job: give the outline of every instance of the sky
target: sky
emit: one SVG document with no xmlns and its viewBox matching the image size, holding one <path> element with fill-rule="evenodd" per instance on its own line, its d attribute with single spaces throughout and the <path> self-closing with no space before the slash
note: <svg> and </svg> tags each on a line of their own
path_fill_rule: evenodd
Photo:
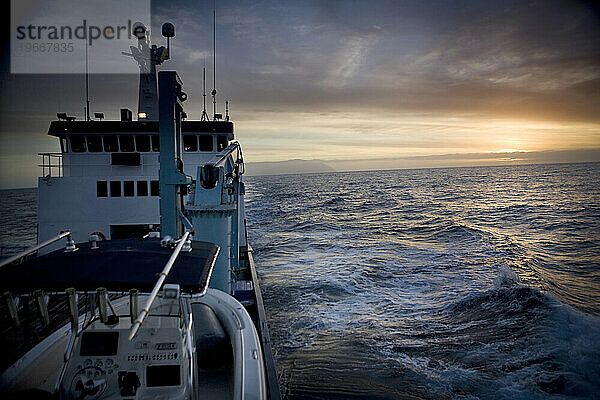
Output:
<svg viewBox="0 0 600 400">
<path fill-rule="evenodd" d="M 476 160 L 513 163 L 523 159 L 533 162 L 600 161 L 600 9 L 589 1 L 346 1 L 216 1 L 217 19 L 216 85 L 219 111 L 223 112 L 225 99 L 229 101 L 237 139 L 242 142 L 247 163 L 281 162 L 287 160 L 321 160 L 337 170 L 420 166 L 447 166 L 448 157 L 470 166 Z M 58 151 L 57 139 L 47 136 L 47 127 L 58 111 L 83 117 L 85 78 L 80 74 L 24 75 L 8 73 L 8 24 L 4 24 L 3 59 L 0 75 L 0 188 L 34 186 L 39 172 L 37 152 Z M 153 40 L 161 46 L 160 25 L 168 20 L 177 27 L 172 43 L 172 57 L 161 69 L 175 69 L 180 74 L 189 97 L 184 106 L 191 120 L 200 117 L 202 110 L 202 68 L 206 65 L 209 91 L 212 87 L 212 1 L 185 1 L 153 1 L 151 9 Z M 92 112 L 105 112 L 107 119 L 118 119 L 120 107 L 137 108 L 137 77 L 125 74 L 95 74 L 90 77 Z"/>
</svg>

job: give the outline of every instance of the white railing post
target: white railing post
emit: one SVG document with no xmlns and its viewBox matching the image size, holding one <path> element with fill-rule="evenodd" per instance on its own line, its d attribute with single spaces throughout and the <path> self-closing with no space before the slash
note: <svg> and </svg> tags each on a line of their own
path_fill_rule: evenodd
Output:
<svg viewBox="0 0 600 400">
<path fill-rule="evenodd" d="M 130 331 L 129 338 L 130 342 L 134 338 L 141 325 L 147 316 L 154 301 L 163 283 L 171 269 L 190 233 L 188 230 L 180 239 L 176 247 L 164 268 L 163 268 L 148 300 L 138 316 Z"/>
</svg>

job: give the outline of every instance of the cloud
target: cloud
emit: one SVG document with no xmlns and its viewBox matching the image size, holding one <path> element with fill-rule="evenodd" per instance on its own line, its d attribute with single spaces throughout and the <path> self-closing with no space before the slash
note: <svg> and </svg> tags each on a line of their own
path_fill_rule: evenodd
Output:
<svg viewBox="0 0 600 400">
<path fill-rule="evenodd" d="M 317 33 L 323 30 L 326 26 L 325 24 L 316 25 L 306 24 L 302 24 L 293 27 L 293 30 L 300 35 L 305 36 L 303 35 L 313 34 Z"/>
<path fill-rule="evenodd" d="M 209 61 L 212 60 L 212 55 L 211 53 L 207 51 L 203 51 L 189 50 L 186 54 L 186 63 L 190 64 L 194 64 L 199 61 L 202 60 L 206 61 L 208 59 Z"/>
<path fill-rule="evenodd" d="M 331 66 L 330 72 L 323 82 L 324 87 L 332 86 L 337 87 L 345 86 L 352 77 L 354 77 L 359 70 L 368 54 L 369 48 L 376 43 L 376 38 L 373 34 L 366 36 L 353 36 L 345 39 L 342 47 L 338 50 L 336 55 L 333 57 L 334 61 Z"/>
</svg>

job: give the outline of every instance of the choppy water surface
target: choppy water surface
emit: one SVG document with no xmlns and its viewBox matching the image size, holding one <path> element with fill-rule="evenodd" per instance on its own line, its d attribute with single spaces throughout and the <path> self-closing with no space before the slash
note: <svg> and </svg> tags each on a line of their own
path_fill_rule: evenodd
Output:
<svg viewBox="0 0 600 400">
<path fill-rule="evenodd" d="M 37 189 L 33 188 L 27 188 L 25 189 L 0 190 L 0 256 L 11 255 L 27 249 L 33 246 L 37 243 Z"/>
<path fill-rule="evenodd" d="M 600 164 L 590 164 L 410 170 L 261 177 L 247 178 L 247 208 L 248 226 L 265 299 L 276 361 L 286 399 L 527 399 L 600 398 Z M 0 245 L 5 256 L 35 244 L 36 189 L 0 191 Z"/>
<path fill-rule="evenodd" d="M 285 396 L 290 399 L 318 398 L 339 399 L 361 398 L 496 399 L 600 398 L 600 219 L 600 164 L 587 164 L 408 170 L 259 177 L 247 178 L 247 217 L 269 319 L 274 351 Z"/>
</svg>

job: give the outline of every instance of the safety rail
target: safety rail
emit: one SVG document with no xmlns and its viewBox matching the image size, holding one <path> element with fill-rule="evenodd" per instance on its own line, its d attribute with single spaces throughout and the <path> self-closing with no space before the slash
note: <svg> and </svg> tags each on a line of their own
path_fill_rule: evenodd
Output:
<svg viewBox="0 0 600 400">
<path fill-rule="evenodd" d="M 75 249 L 74 244 L 72 240 L 70 231 L 66 231 L 42 243 L 35 246 L 16 255 L 4 260 L 0 264 L 0 268 L 12 263 L 25 257 L 65 237 L 67 237 L 67 246 L 73 246 L 70 248 Z"/>
<path fill-rule="evenodd" d="M 42 168 L 42 177 L 63 177 L 63 166 L 62 153 L 52 152 L 47 153 L 38 153 L 39 156 L 42 156 L 42 164 L 37 165 Z M 53 168 L 57 173 L 53 175 Z"/>
<path fill-rule="evenodd" d="M 236 141 L 231 142 L 227 148 L 223 150 L 226 153 L 222 154 L 216 154 L 215 157 L 216 159 L 218 157 L 217 161 L 212 163 L 216 166 L 220 166 L 224 164 L 228 157 L 235 157 L 234 163 L 238 163 L 238 159 L 243 165 L 243 157 L 241 147 L 241 145 Z"/>
<path fill-rule="evenodd" d="M 159 275 L 160 275 L 144 307 L 139 313 L 135 322 L 131 328 L 129 336 L 130 341 L 134 338 L 149 312 L 152 305 L 162 285 L 181 251 L 191 232 L 186 231 L 179 241 L 176 247 L 165 266 Z"/>
</svg>

